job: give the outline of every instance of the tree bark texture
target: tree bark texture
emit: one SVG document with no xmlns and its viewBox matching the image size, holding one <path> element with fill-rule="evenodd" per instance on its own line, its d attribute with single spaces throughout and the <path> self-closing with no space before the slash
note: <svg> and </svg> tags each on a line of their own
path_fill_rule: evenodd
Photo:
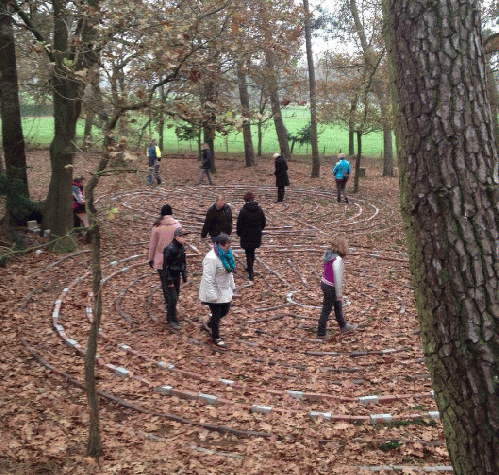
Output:
<svg viewBox="0 0 499 475">
<path fill-rule="evenodd" d="M 81 35 L 82 41 L 79 48 L 69 42 L 66 0 L 53 0 L 53 48 L 52 53 L 53 67 L 51 75 L 51 84 L 53 93 L 54 109 L 54 137 L 50 146 L 51 176 L 42 227 L 51 230 L 51 237 L 63 238 L 73 229 L 73 222 L 71 188 L 73 159 L 75 150 L 76 124 L 81 112 L 84 88 L 84 82 L 74 74 L 77 70 L 87 69 L 97 62 L 93 44 L 95 33 L 91 20 L 83 17 L 78 20 L 76 35 Z M 53 241 L 62 250 L 71 250 L 73 243 L 69 237 L 61 240 Z M 88 5 L 98 9 L 99 0 L 87 0 Z M 71 69 L 67 64 L 72 64 Z"/>
<path fill-rule="evenodd" d="M 310 133 L 312 153 L 312 164 L 311 177 L 316 178 L 320 176 L 320 160 L 318 147 L 317 124 L 317 102 L 315 69 L 313 57 L 313 51 L 311 37 L 310 15 L 309 8 L 309 4 L 308 0 L 303 0 L 305 15 L 305 35 L 308 70 L 310 98 L 310 108 L 311 126 Z"/>
<path fill-rule="evenodd" d="M 267 87 L 271 104 L 271 109 L 280 148 L 280 153 L 286 158 L 290 158 L 290 154 L 286 130 L 283 122 L 278 92 L 277 74 L 275 64 L 274 52 L 270 49 L 266 49 L 265 53 L 267 73 L 268 74 Z"/>
<path fill-rule="evenodd" d="M 393 157 L 392 134 L 392 129 L 390 121 L 383 121 L 383 176 L 393 176 Z"/>
<path fill-rule="evenodd" d="M 453 467 L 457 475 L 497 475 L 499 471 L 499 298 L 498 286 L 499 266 L 499 175 L 496 136 L 490 109 L 482 44 L 479 2 L 451 0 L 384 0 L 384 31 L 393 74 L 392 84 L 395 101 L 397 142 L 400 173 L 401 205 L 408 246 L 424 349 Z"/>
<path fill-rule="evenodd" d="M 99 410 L 99 398 L 95 378 L 95 358 L 97 351 L 99 330 L 102 313 L 102 299 L 100 253 L 100 228 L 97 220 L 94 202 L 94 193 L 102 173 L 106 169 L 111 157 L 110 152 L 112 145 L 111 133 L 114 129 L 119 117 L 115 115 L 106 124 L 104 144 L 104 151 L 97 168 L 90 178 L 85 190 L 86 198 L 86 210 L 89 220 L 89 232 L 91 237 L 92 251 L 92 287 L 94 298 L 93 321 L 89 333 L 84 363 L 86 389 L 90 415 L 89 432 L 87 447 L 87 455 L 98 459 L 101 453 Z"/>
<path fill-rule="evenodd" d="M 363 131 L 356 131 L 357 143 L 357 152 L 355 165 L 354 180 L 354 184 L 352 192 L 356 194 L 359 190 L 359 184 L 361 164 L 362 150 L 362 139 Z"/>
<path fill-rule="evenodd" d="M 239 93 L 243 122 L 242 126 L 244 145 L 246 166 L 249 167 L 256 165 L 253 145 L 251 132 L 250 117 L 250 98 L 248 88 L 246 73 L 244 69 L 244 65 L 242 61 L 237 61 L 237 70 Z"/>
<path fill-rule="evenodd" d="M 349 130 L 349 149 L 348 154 L 351 158 L 355 153 L 355 144 L 354 146 L 355 139 L 354 120 L 354 116 L 357 106 L 357 98 L 353 98 L 350 104 L 349 115 L 349 122 L 348 126 Z"/>
<path fill-rule="evenodd" d="M 22 128 L 18 88 L 15 42 L 12 17 L 9 15 L 8 0 L 0 0 L 0 105 L 2 124 L 2 142 L 5 159 L 6 175 L 11 183 L 17 183 L 16 187 L 21 195 L 29 196 L 27 174 L 27 168 L 24 138 Z M 14 224 L 25 224 L 25 219 L 20 223 L 10 212 L 8 199 L 7 201 L 7 222 Z"/>
</svg>

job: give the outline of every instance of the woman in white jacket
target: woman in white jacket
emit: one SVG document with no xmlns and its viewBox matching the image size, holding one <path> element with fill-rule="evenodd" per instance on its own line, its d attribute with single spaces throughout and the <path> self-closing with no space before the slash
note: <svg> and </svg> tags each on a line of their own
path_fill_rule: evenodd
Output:
<svg viewBox="0 0 499 475">
<path fill-rule="evenodd" d="M 211 312 L 211 316 L 209 321 L 203 323 L 203 328 L 211 334 L 212 341 L 219 347 L 225 348 L 225 342 L 220 338 L 219 331 L 219 322 L 229 311 L 235 286 L 233 275 L 235 264 L 231 249 L 231 238 L 227 234 L 221 233 L 215 240 L 214 247 L 205 257 L 203 261 L 203 273 L 201 279 L 199 291 L 199 299 L 205 304 L 209 305 Z"/>
</svg>

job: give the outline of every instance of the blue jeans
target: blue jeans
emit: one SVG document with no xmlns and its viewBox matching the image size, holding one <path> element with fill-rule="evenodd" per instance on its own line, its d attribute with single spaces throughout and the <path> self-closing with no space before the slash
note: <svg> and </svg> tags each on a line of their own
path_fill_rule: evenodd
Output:
<svg viewBox="0 0 499 475">
<path fill-rule="evenodd" d="M 342 302 L 337 300 L 336 299 L 336 293 L 334 287 L 321 282 L 321 287 L 324 296 L 322 309 L 318 324 L 317 336 L 326 336 L 326 328 L 328 320 L 334 306 L 335 317 L 340 327 L 343 328 L 346 324 L 343 316 L 342 307 Z"/>
</svg>

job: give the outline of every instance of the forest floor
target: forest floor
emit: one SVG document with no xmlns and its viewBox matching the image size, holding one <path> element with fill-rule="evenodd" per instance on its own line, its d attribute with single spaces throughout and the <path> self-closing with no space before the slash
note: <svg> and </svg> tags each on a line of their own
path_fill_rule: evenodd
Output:
<svg viewBox="0 0 499 475">
<path fill-rule="evenodd" d="M 218 159 L 215 186 L 197 185 L 200 163 L 193 157 L 164 157 L 162 164 L 163 185 L 147 187 L 145 166 L 138 172 L 103 177 L 96 192 L 102 236 L 103 306 L 96 370 L 100 400 L 100 427 L 103 451 L 99 463 L 86 456 L 89 416 L 84 390 L 83 359 L 92 313 L 89 245 L 81 241 L 76 252 L 55 255 L 44 248 L 12 258 L 0 272 L 0 474 L 301 474 L 432 473 L 448 473 L 450 464 L 422 350 L 399 207 L 398 178 L 382 177 L 380 160 L 365 159 L 366 177 L 361 179 L 359 193 L 350 195 L 350 204 L 336 202 L 330 162 L 322 163 L 320 179 L 310 179 L 310 163 L 289 161 L 290 182 L 283 203 L 277 203 L 272 160 L 261 160 L 257 167 L 246 169 L 242 158 Z M 221 331 L 228 348 L 224 352 L 213 346 L 199 325 L 209 312 L 197 299 L 202 259 L 211 246 L 199 236 L 206 211 L 221 191 L 237 217 L 245 190 L 253 190 L 269 222 L 255 263 L 256 279 L 249 283 L 238 239 L 234 240 L 236 294 L 229 315 L 221 321 Z M 178 308 L 182 332 L 169 332 L 165 325 L 164 306 L 158 276 L 146 263 L 151 226 L 164 203 L 171 203 L 175 217 L 189 230 L 187 255 L 189 279 L 181 291 Z M 323 296 L 319 287 L 322 254 L 336 233 L 348 236 L 351 254 L 346 259 L 344 314 L 349 322 L 360 324 L 357 332 L 341 334 L 332 315 L 326 341 L 314 339 Z M 44 199 L 50 179 L 48 152 L 30 152 L 29 189 L 34 199 Z M 89 177 L 97 162 L 95 155 L 78 155 L 73 174 Z M 43 237 L 22 230 L 27 245 L 45 245 Z"/>
</svg>

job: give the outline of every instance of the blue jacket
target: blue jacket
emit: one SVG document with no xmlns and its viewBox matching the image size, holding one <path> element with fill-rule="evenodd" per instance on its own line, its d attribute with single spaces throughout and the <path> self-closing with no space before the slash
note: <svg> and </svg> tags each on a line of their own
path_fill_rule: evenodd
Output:
<svg viewBox="0 0 499 475">
<path fill-rule="evenodd" d="M 344 178 L 349 176 L 350 172 L 350 167 L 349 163 L 346 159 L 342 158 L 337 162 L 332 171 L 332 172 L 335 177 L 335 178 L 340 180 Z"/>
<path fill-rule="evenodd" d="M 156 160 L 161 158 L 160 148 L 156 145 L 151 144 L 148 148 L 147 150 L 149 162 L 149 166 L 151 167 L 155 165 L 156 161 Z"/>
</svg>

